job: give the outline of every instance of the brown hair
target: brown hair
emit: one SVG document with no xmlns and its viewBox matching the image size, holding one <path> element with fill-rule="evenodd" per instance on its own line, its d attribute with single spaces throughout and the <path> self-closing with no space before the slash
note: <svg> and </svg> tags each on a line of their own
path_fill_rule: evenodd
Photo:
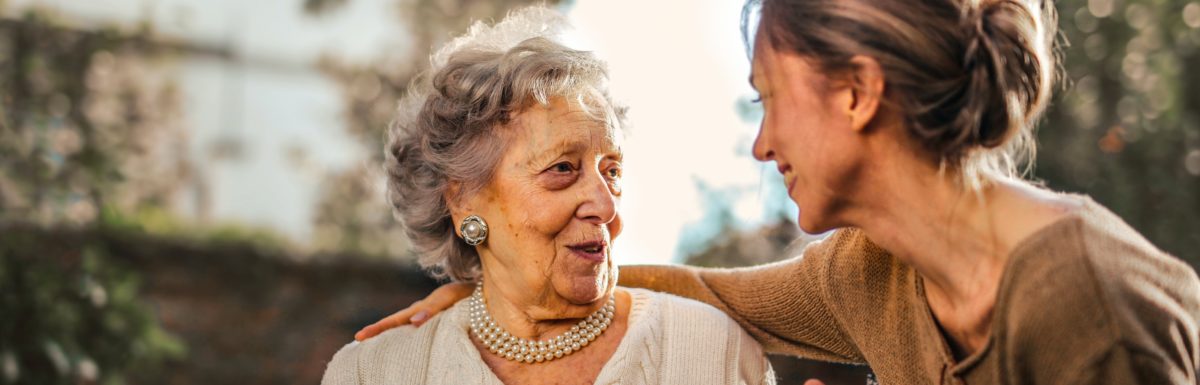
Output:
<svg viewBox="0 0 1200 385">
<path fill-rule="evenodd" d="M 408 95 L 403 98 L 397 116 L 389 130 L 389 139 L 386 147 L 387 197 L 419 257 L 419 263 L 436 277 L 470 282 L 479 277 L 481 263 L 475 248 L 458 239 L 447 200 L 472 194 L 490 182 L 496 165 L 508 147 L 507 137 L 500 132 L 518 114 L 535 105 L 548 105 L 552 97 L 562 97 L 578 103 L 597 120 L 614 127 L 623 127 L 624 108 L 614 103 L 607 93 L 606 65 L 590 53 L 571 49 L 557 42 L 566 23 L 561 16 L 546 8 L 532 7 L 510 13 L 504 20 L 493 26 L 477 22 L 467 34 L 450 42 L 432 57 L 432 68 L 413 82 Z M 462 186 L 457 197 L 446 197 L 451 181 Z"/>
<path fill-rule="evenodd" d="M 794 52 L 811 60 L 827 75 L 851 69 L 851 57 L 864 54 L 877 60 L 885 73 L 885 101 L 903 116 L 910 134 L 945 165 L 959 172 L 966 182 L 978 187 L 985 172 L 1018 177 L 1018 165 L 1031 165 L 1036 151 L 1031 131 L 1047 104 L 1058 67 L 1055 47 L 1057 18 L 1053 6 L 1049 0 L 750 0 L 743 10 L 743 33 L 749 36 L 749 18 L 753 9 L 761 7 L 760 29 L 773 48 Z"/>
</svg>

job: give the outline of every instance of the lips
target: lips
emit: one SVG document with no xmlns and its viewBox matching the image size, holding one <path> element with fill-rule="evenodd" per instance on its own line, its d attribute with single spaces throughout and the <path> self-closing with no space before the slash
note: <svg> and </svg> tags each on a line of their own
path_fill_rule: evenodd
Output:
<svg viewBox="0 0 1200 385">
<path fill-rule="evenodd" d="M 779 163 L 777 163 L 777 168 L 780 173 L 784 178 L 784 182 L 786 187 L 790 196 L 792 190 L 795 183 L 795 178 L 789 178 L 787 173 L 792 169 L 790 165 Z"/>
<path fill-rule="evenodd" d="M 606 258 L 607 244 L 603 241 L 588 241 L 574 244 L 568 246 L 572 253 L 584 259 L 595 262 L 603 262 Z"/>
</svg>

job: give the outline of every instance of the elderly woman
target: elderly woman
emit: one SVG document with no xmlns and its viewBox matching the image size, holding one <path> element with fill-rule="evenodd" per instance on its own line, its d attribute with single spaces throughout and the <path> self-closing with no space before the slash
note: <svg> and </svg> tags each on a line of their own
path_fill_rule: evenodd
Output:
<svg viewBox="0 0 1200 385">
<path fill-rule="evenodd" d="M 1200 363 L 1200 281 L 1190 266 L 1156 248 L 1117 216 L 1087 197 L 1053 192 L 1022 180 L 1015 170 L 1021 161 L 1032 162 L 1034 125 L 1050 98 L 1054 81 L 1056 20 L 1052 1 L 1033 0 L 761 0 L 761 19 L 754 43 L 751 83 L 759 92 L 766 113 L 752 152 L 759 161 L 775 162 L 800 210 L 799 225 L 808 232 L 835 230 L 829 238 L 806 249 L 801 257 L 765 266 L 728 270 L 656 267 L 626 268 L 622 283 L 672 292 L 713 304 L 729 312 L 770 351 L 840 362 L 868 363 L 883 384 L 1196 384 Z M 463 290 L 452 285 L 365 331 L 362 338 L 415 315 L 435 313 Z"/>
<path fill-rule="evenodd" d="M 349 344 L 337 353 L 326 369 L 323 384 L 376 384 L 685 383 L 753 384 L 774 383 L 774 376 L 757 343 L 720 311 L 694 301 L 648 291 L 619 288 L 610 250 L 622 227 L 618 206 L 621 194 L 621 109 L 613 104 L 605 89 L 605 65 L 588 53 L 572 50 L 554 41 L 560 21 L 551 12 L 535 8 L 516 13 L 493 27 L 477 24 L 468 34 L 453 41 L 434 57 L 431 73 L 407 99 L 394 126 L 387 157 L 389 198 L 426 266 L 456 281 L 472 283 L 472 294 L 421 328 L 401 327 L 366 342 Z"/>
</svg>

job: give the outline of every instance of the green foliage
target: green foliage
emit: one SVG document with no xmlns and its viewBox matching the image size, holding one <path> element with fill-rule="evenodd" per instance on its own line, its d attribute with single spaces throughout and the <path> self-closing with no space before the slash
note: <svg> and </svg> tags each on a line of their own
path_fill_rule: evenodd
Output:
<svg viewBox="0 0 1200 385">
<path fill-rule="evenodd" d="M 183 219 L 164 207 L 148 206 L 132 211 L 120 210 L 110 206 L 102 208 L 98 219 L 92 227 L 107 231 L 139 235 L 149 235 L 166 240 L 196 244 L 233 244 L 250 246 L 264 252 L 294 252 L 295 246 L 285 238 L 269 229 L 233 223 L 225 223 L 201 226 Z"/>
<path fill-rule="evenodd" d="M 0 384 L 49 384 L 92 383 L 121 384 L 126 382 L 127 374 L 135 373 L 140 377 L 152 376 L 165 360 L 182 358 L 186 349 L 178 340 L 159 327 L 150 310 L 139 299 L 139 278 L 130 268 L 114 262 L 106 245 L 92 241 L 79 250 L 52 247 L 21 237 L 1 237 L 0 242 L 0 315 L 0 365 Z"/>
<path fill-rule="evenodd" d="M 1058 2 L 1061 32 L 1072 44 L 1064 49 L 1067 86 L 1049 112 L 1038 133 L 1040 151 L 1034 174 L 1054 189 L 1086 193 L 1122 217 L 1157 246 L 1196 265 L 1200 262 L 1200 198 L 1200 74 L 1194 70 L 1200 67 L 1200 2 L 1175 0 L 1066 0 Z"/>
<path fill-rule="evenodd" d="M 0 154 L 0 222 L 30 222 L 46 225 L 85 225 L 95 220 L 101 207 L 112 205 L 126 209 L 165 204 L 189 173 L 182 149 L 178 90 L 166 75 L 155 72 L 149 64 L 160 50 L 148 42 L 146 31 L 130 34 L 112 29 L 83 31 L 62 27 L 47 12 L 31 11 L 18 19 L 0 18 Z"/>
<path fill-rule="evenodd" d="M 172 83 L 148 70 L 147 63 L 155 57 L 144 33 L 128 34 L 115 30 L 81 31 L 63 27 L 45 12 L 31 11 L 16 19 L 0 18 L 0 230 L 0 349 L 0 383 L 42 384 L 65 383 L 126 383 L 127 373 L 152 374 L 164 360 L 180 357 L 185 351 L 181 343 L 163 330 L 139 298 L 138 276 L 132 268 L 118 264 L 107 244 L 91 241 L 75 248 L 27 239 L 9 231 L 16 223 L 58 228 L 94 226 L 104 210 L 116 207 L 128 210 L 162 206 L 187 173 L 179 171 L 183 164 L 178 146 L 178 93 Z"/>
</svg>

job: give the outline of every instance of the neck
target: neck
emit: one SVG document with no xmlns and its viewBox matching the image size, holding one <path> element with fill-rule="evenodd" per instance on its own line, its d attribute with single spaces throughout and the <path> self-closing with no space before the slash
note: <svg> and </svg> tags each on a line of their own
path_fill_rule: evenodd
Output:
<svg viewBox="0 0 1200 385">
<path fill-rule="evenodd" d="M 896 180 L 889 184 L 888 194 L 880 194 L 856 223 L 867 233 L 872 240 L 915 269 L 934 290 L 945 295 L 950 304 L 961 305 L 988 293 L 996 285 L 1013 243 L 999 228 L 998 218 L 997 185 L 991 184 L 979 191 L 970 191 L 956 182 L 939 176 L 935 170 L 931 173 L 892 174 Z"/>
<path fill-rule="evenodd" d="M 488 279 L 485 271 L 484 288 L 484 296 L 488 312 L 497 324 L 516 337 L 535 340 L 540 340 L 563 334 L 580 321 L 603 307 L 610 296 L 606 296 L 595 302 L 583 305 L 576 305 L 550 294 L 532 295 L 536 291 L 511 288 L 496 280 Z"/>
<path fill-rule="evenodd" d="M 855 211 L 846 213 L 846 222 L 863 229 L 871 240 L 914 269 L 924 279 L 927 299 L 936 318 L 958 352 L 971 352 L 982 345 L 990 331 L 990 321 L 1000 281 L 1011 252 L 1024 239 L 1066 213 L 1063 197 L 1016 180 L 996 178 L 986 181 L 981 189 L 973 190 L 949 176 L 953 171 L 940 172 L 936 167 L 913 160 L 890 159 L 874 168 L 879 171 L 868 176 L 873 190 L 853 198 Z"/>
</svg>

